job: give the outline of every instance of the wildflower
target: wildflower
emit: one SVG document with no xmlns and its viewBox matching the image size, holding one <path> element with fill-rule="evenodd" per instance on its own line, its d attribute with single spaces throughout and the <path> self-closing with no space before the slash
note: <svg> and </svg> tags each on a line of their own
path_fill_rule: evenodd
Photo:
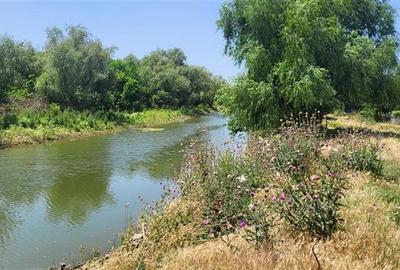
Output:
<svg viewBox="0 0 400 270">
<path fill-rule="evenodd" d="M 248 224 L 245 220 L 241 220 L 239 223 L 239 227 L 241 228 L 245 228 Z"/>
<path fill-rule="evenodd" d="M 286 194 L 283 192 L 282 192 L 279 197 L 279 198 L 281 201 L 285 201 L 286 199 Z"/>
<path fill-rule="evenodd" d="M 277 198 L 277 196 L 275 195 L 272 196 L 272 201 L 275 202 L 276 202 Z"/>
<path fill-rule="evenodd" d="M 207 218 L 203 221 L 204 226 L 205 225 L 207 225 L 211 224 L 211 220 Z"/>
<path fill-rule="evenodd" d="M 312 175 L 310 178 L 310 180 L 314 182 L 318 180 L 319 178 L 319 176 L 317 175 Z"/>
<path fill-rule="evenodd" d="M 242 176 L 238 177 L 239 182 L 241 183 L 246 182 L 247 179 L 246 178 L 244 175 L 240 175 Z"/>
</svg>

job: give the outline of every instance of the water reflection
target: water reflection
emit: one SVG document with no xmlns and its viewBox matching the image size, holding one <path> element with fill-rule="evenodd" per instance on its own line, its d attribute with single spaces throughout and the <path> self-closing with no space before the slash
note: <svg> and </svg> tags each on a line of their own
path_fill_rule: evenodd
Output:
<svg viewBox="0 0 400 270">
<path fill-rule="evenodd" d="M 156 181 L 173 177 L 182 161 L 182 151 L 192 137 L 200 136 L 213 143 L 220 144 L 230 136 L 226 129 L 224 117 L 217 115 L 198 118 L 185 123 L 173 124 L 162 130 L 151 132 L 143 132 L 136 130 L 130 130 L 119 134 L 81 139 L 76 141 L 60 141 L 46 145 L 0 150 L 0 269 L 23 269 L 29 267 L 45 267 L 60 260 L 72 250 L 78 250 L 81 245 L 103 248 L 112 237 L 123 229 L 126 212 L 125 203 L 132 202 L 130 210 L 137 216 L 142 206 L 135 201 L 139 195 L 147 200 L 158 200 L 163 188 Z M 208 133 L 201 132 L 205 128 L 209 129 Z"/>
<path fill-rule="evenodd" d="M 84 223 L 91 213 L 101 208 L 104 203 L 112 204 L 114 200 L 112 196 L 109 192 L 109 186 L 108 179 L 102 170 L 97 174 L 80 175 L 79 177 L 63 177 L 48 189 L 47 196 L 48 217 L 51 222 L 59 222 L 63 220 L 72 225 L 78 225 Z"/>
</svg>

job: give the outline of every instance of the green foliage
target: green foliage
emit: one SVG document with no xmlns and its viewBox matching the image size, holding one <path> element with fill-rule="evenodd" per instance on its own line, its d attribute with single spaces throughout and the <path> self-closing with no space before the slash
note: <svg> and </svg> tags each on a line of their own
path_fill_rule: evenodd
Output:
<svg viewBox="0 0 400 270">
<path fill-rule="evenodd" d="M 392 217 L 395 222 L 400 226 L 400 190 L 398 187 L 396 188 L 388 186 L 384 186 L 380 187 L 380 194 L 383 200 L 394 205 L 394 208 L 392 213 Z"/>
<path fill-rule="evenodd" d="M 177 48 L 166 50 L 157 50 L 139 60 L 134 55 L 130 55 L 124 59 L 110 59 L 115 48 L 105 48 L 100 41 L 92 36 L 84 26 L 67 26 L 65 31 L 57 28 L 47 29 L 47 42 L 43 52 L 36 52 L 30 44 L 17 42 L 6 36 L 0 38 L 0 103 L 11 104 L 11 107 L 23 107 L 24 102 L 37 99 L 43 100 L 47 103 L 59 104 L 62 108 L 83 111 L 87 110 L 141 111 L 147 108 L 212 108 L 215 92 L 224 85 L 224 80 L 213 75 L 204 68 L 188 65 L 183 51 Z M 35 126 L 24 118 L 22 126 Z"/>
<path fill-rule="evenodd" d="M 392 111 L 392 115 L 391 113 L 392 117 L 396 118 L 400 118 L 400 110 L 395 110 L 397 111 Z"/>
<path fill-rule="evenodd" d="M 362 119 L 370 122 L 374 122 L 376 120 L 377 116 L 377 109 L 371 105 L 369 104 L 365 105 L 364 105 L 362 109 L 359 113 Z"/>
<path fill-rule="evenodd" d="M 315 236 L 323 238 L 329 238 L 338 228 L 342 221 L 340 214 L 341 201 L 346 184 L 343 172 L 345 168 L 345 163 L 342 158 L 334 154 L 326 156 L 322 156 L 321 149 L 323 142 L 319 134 L 308 126 L 302 127 L 300 124 L 290 123 L 282 129 L 281 135 L 277 136 L 271 143 L 274 158 L 272 163 L 273 169 L 279 173 L 278 188 L 272 196 L 272 206 L 281 218 L 298 230 L 305 231 Z"/>
<path fill-rule="evenodd" d="M 7 112 L 2 116 L 0 116 L 0 128 L 5 129 L 6 129 L 13 125 L 17 123 L 17 115 L 13 112 Z"/>
<path fill-rule="evenodd" d="M 226 106 L 233 117 L 232 124 L 234 130 L 261 129 L 279 126 L 279 119 L 300 111 L 315 111 L 328 112 L 343 103 L 346 109 L 358 109 L 365 103 L 371 104 L 383 113 L 391 112 L 400 100 L 399 79 L 396 52 L 398 44 L 394 28 L 394 10 L 386 1 L 374 0 L 351 1 L 315 0 L 286 0 L 280 1 L 258 0 L 232 0 L 222 5 L 218 26 L 223 32 L 226 41 L 225 52 L 238 63 L 246 67 L 246 74 L 238 79 L 230 94 L 219 97 Z"/>
<path fill-rule="evenodd" d="M 100 41 L 92 38 L 86 29 L 81 26 L 71 26 L 66 28 L 66 35 L 58 28 L 48 29 L 48 39 L 44 56 L 45 65 L 44 70 L 37 82 L 37 89 L 51 102 L 55 102 L 62 105 L 79 109 L 104 108 L 110 104 L 108 92 L 112 85 L 112 78 L 111 73 L 108 68 L 108 64 L 111 60 L 112 49 L 108 49 L 104 48 Z"/>
<path fill-rule="evenodd" d="M 261 183 L 257 174 L 257 170 L 252 169 L 251 165 L 246 158 L 235 157 L 233 153 L 227 152 L 220 156 L 212 149 L 208 149 L 196 141 L 191 147 L 192 150 L 187 153 L 185 160 L 179 179 L 182 191 L 182 196 L 201 202 L 202 208 L 203 224 L 206 228 L 209 234 L 215 237 L 227 234 L 239 228 L 245 229 L 246 238 L 250 241 L 258 245 L 267 240 L 269 231 L 270 221 L 268 217 L 264 215 L 265 211 L 262 206 L 258 205 L 254 197 L 256 189 L 260 187 Z"/>
<path fill-rule="evenodd" d="M 331 142 L 324 139 L 315 116 L 308 118 L 299 115 L 299 120 L 285 122 L 279 133 L 271 134 L 264 138 L 253 136 L 244 151 L 218 153 L 197 143 L 189 147 L 181 173 L 178 178 L 181 185 L 183 197 L 196 202 L 201 206 L 204 225 L 212 236 L 226 235 L 235 230 L 242 230 L 245 238 L 258 247 L 268 240 L 277 217 L 298 231 L 305 232 L 311 235 L 323 239 L 330 238 L 340 227 L 343 221 L 340 213 L 344 191 L 347 186 L 346 174 L 348 170 L 361 170 L 379 174 L 380 162 L 376 145 L 366 141 L 354 141 L 354 137 L 346 135 L 334 140 L 334 145 L 339 149 L 326 152 L 321 151 Z"/>
<path fill-rule="evenodd" d="M 383 163 L 383 176 L 390 181 L 396 182 L 400 181 L 400 165 L 395 161 L 391 161 L 385 160 Z"/>
<path fill-rule="evenodd" d="M 142 85 L 142 79 L 139 73 L 140 69 L 139 62 L 132 54 L 123 60 L 113 60 L 110 64 L 110 69 L 115 73 L 116 79 L 113 89 L 112 94 L 113 103 L 116 108 L 124 110 L 134 110 L 136 111 L 141 110 L 148 106 L 148 97 Z"/>
<path fill-rule="evenodd" d="M 212 106 L 215 92 L 224 83 L 221 79 L 215 77 L 209 72 L 203 68 L 186 65 L 186 57 L 181 50 L 176 48 L 168 50 L 158 50 L 151 53 L 142 59 L 141 64 L 141 77 L 143 81 L 144 93 L 148 94 L 149 104 L 153 107 L 192 107 L 201 105 Z"/>
<path fill-rule="evenodd" d="M 355 141 L 351 144 L 347 150 L 348 152 L 348 163 L 351 168 L 358 171 L 363 171 L 370 172 L 374 175 L 378 176 L 382 176 L 383 172 L 383 162 L 379 156 L 380 148 L 378 144 L 374 143 L 366 143 L 360 140 L 359 141 Z"/>
<path fill-rule="evenodd" d="M 18 89 L 23 90 L 21 91 L 32 93 L 34 89 L 34 84 L 37 76 L 39 75 L 40 69 L 37 58 L 38 58 L 38 54 L 29 43 L 17 42 L 7 36 L 0 36 L 0 103 L 7 102 L 10 92 L 14 92 Z"/>
</svg>

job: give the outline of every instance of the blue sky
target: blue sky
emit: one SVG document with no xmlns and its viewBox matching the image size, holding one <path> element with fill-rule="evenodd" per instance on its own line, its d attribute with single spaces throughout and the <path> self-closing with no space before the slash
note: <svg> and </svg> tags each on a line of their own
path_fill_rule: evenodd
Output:
<svg viewBox="0 0 400 270">
<path fill-rule="evenodd" d="M 131 53 L 141 57 L 158 48 L 165 48 L 179 47 L 185 51 L 189 64 L 204 66 L 216 74 L 231 78 L 238 73 L 238 69 L 228 57 L 223 55 L 224 40 L 221 33 L 217 31 L 216 24 L 218 17 L 218 12 L 223 0 L 174 1 L 162 0 L 138 1 L 96 1 L 92 0 L 80 1 L 8 1 L 0 0 L 0 34 L 7 34 L 18 40 L 29 40 L 36 48 L 41 49 L 46 39 L 46 28 L 52 26 L 62 27 L 72 24 L 81 24 L 87 27 L 94 36 L 101 39 L 106 46 L 115 46 L 119 49 L 115 52 L 115 57 L 123 57 Z M 391 4 L 400 12 L 400 0 L 390 0 Z M 400 32 L 400 23 L 397 28 Z"/>
</svg>

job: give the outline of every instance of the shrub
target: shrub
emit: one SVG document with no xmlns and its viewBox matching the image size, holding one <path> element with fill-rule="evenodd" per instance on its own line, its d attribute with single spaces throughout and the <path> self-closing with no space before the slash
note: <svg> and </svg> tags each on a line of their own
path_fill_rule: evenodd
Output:
<svg viewBox="0 0 400 270">
<path fill-rule="evenodd" d="M 321 154 L 322 139 L 321 135 L 317 129 L 313 129 L 307 124 L 300 124 L 293 123 L 282 128 L 282 132 L 271 143 L 275 157 L 273 167 L 277 172 L 277 187 L 275 192 L 272 196 L 272 207 L 279 216 L 289 224 L 298 230 L 307 232 L 314 236 L 325 238 L 330 238 L 340 225 L 342 221 L 339 211 L 341 206 L 341 201 L 346 183 L 344 180 L 343 173 L 344 164 L 342 156 L 332 153 L 325 157 Z"/>
<path fill-rule="evenodd" d="M 396 118 L 400 118 L 400 110 L 395 110 L 397 111 L 393 111 L 391 115 L 392 115 L 392 117 Z"/>
<path fill-rule="evenodd" d="M 357 140 L 351 145 L 351 149 L 349 149 L 348 162 L 349 167 L 355 170 L 359 171 L 363 171 L 370 172 L 376 176 L 381 176 L 383 173 L 383 161 L 379 157 L 380 146 L 376 143 L 367 143 L 362 140 Z"/>
<path fill-rule="evenodd" d="M 362 119 L 366 121 L 373 122 L 376 120 L 377 114 L 377 109 L 371 105 L 369 104 L 367 104 L 363 106 L 362 110 L 360 110 L 359 114 Z"/>
<path fill-rule="evenodd" d="M 254 198 L 256 190 L 261 187 L 261 182 L 256 174 L 258 170 L 243 156 L 236 156 L 230 151 L 218 155 L 212 148 L 208 148 L 197 142 L 192 144 L 192 150 L 187 153 L 179 178 L 181 184 L 183 196 L 199 201 L 203 207 L 202 213 L 204 225 L 212 238 L 230 233 L 238 229 L 244 229 L 248 240 L 258 245 L 268 238 L 269 225 L 268 216 L 263 216 L 264 211 Z"/>
<path fill-rule="evenodd" d="M 294 181 L 291 177 L 283 186 L 281 192 L 272 196 L 274 208 L 282 218 L 297 229 L 308 232 L 315 236 L 323 238 L 329 238 L 335 232 L 342 222 L 339 212 L 341 205 L 341 201 L 345 185 L 342 176 L 328 173 L 321 175 L 313 175 L 309 177 L 305 177 L 302 182 Z"/>
<path fill-rule="evenodd" d="M 13 125 L 17 124 L 17 115 L 13 112 L 7 112 L 3 115 L 1 123 L 2 122 L 3 129 L 6 129 Z"/>
</svg>

